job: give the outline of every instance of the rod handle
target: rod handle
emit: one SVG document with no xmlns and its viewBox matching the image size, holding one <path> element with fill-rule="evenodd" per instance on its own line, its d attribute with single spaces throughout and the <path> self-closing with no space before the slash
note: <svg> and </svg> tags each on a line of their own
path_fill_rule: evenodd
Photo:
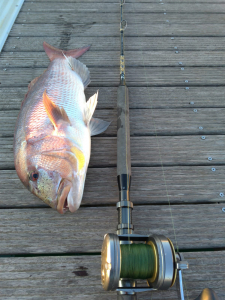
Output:
<svg viewBox="0 0 225 300">
<path fill-rule="evenodd" d="M 117 174 L 118 176 L 124 174 L 131 175 L 131 167 L 130 146 L 130 135 L 129 112 L 129 100 L 128 89 L 126 85 L 121 85 L 118 87 L 117 96 Z"/>
</svg>

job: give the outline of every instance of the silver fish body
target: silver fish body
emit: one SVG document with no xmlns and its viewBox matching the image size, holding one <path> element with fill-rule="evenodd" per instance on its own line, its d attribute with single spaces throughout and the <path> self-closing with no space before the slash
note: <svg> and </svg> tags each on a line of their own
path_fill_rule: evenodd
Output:
<svg viewBox="0 0 225 300">
<path fill-rule="evenodd" d="M 98 92 L 94 95 L 86 102 L 84 89 L 90 81 L 90 75 L 87 67 L 77 60 L 75 57 L 79 56 L 85 52 L 88 48 L 66 51 L 59 50 L 45 43 L 44 47 L 51 61 L 47 69 L 40 77 L 33 80 L 28 88 L 28 92 L 21 106 L 20 113 L 17 120 L 14 137 L 14 157 L 16 170 L 19 177 L 25 186 L 33 193 L 52 207 L 57 209 L 60 213 L 64 213 L 68 208 L 72 213 L 79 208 L 82 198 L 87 168 L 89 163 L 91 150 L 91 135 L 97 134 L 102 132 L 108 127 L 109 123 L 101 120 L 92 118 L 97 102 Z"/>
</svg>

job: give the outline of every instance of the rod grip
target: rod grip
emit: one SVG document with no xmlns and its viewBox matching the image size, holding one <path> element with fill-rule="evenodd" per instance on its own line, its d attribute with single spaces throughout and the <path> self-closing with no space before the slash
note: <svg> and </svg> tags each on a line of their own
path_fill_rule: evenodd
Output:
<svg viewBox="0 0 225 300">
<path fill-rule="evenodd" d="M 130 135 L 129 112 L 129 100 L 128 89 L 126 85 L 121 85 L 118 87 L 117 94 L 117 174 L 118 176 L 124 174 L 132 175 L 131 174 L 131 169 L 130 146 Z"/>
</svg>

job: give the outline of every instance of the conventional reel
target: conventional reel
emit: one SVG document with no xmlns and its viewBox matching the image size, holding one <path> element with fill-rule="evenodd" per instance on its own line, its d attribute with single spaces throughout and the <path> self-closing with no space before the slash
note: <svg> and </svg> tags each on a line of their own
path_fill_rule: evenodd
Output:
<svg viewBox="0 0 225 300">
<path fill-rule="evenodd" d="M 102 253 L 101 276 L 103 288 L 108 291 L 116 290 L 119 292 L 124 292 L 130 294 L 134 294 L 135 292 L 153 290 L 166 290 L 171 287 L 172 287 L 175 282 L 178 270 L 184 269 L 188 269 L 188 263 L 181 260 L 180 254 L 176 254 L 172 243 L 169 239 L 162 235 L 155 235 L 149 236 L 134 234 L 119 235 L 113 234 L 106 234 L 102 246 Z M 147 281 L 148 287 L 136 287 L 135 280 L 137 279 L 144 279 Z"/>
</svg>

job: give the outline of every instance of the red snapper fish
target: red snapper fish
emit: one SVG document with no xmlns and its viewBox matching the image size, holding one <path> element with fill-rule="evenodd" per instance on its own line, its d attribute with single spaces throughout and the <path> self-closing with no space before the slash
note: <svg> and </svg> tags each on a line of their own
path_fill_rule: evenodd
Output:
<svg viewBox="0 0 225 300">
<path fill-rule="evenodd" d="M 76 211 L 79 207 L 82 199 L 85 179 L 91 151 L 91 136 L 99 134 L 106 130 L 110 123 L 102 120 L 98 119 L 92 117 L 97 104 L 98 92 L 91 97 L 87 102 L 85 97 L 84 90 L 90 82 L 90 74 L 88 68 L 82 63 L 76 59 L 88 50 L 90 46 L 79 49 L 64 51 L 53 47 L 44 42 L 43 47 L 51 62 L 45 72 L 40 76 L 36 78 L 29 84 L 27 93 L 21 105 L 21 109 L 18 117 L 14 135 L 14 160 L 17 173 L 20 179 L 26 188 L 50 206 L 58 210 L 58 212 L 63 213 L 68 210 L 72 212 Z"/>
</svg>

